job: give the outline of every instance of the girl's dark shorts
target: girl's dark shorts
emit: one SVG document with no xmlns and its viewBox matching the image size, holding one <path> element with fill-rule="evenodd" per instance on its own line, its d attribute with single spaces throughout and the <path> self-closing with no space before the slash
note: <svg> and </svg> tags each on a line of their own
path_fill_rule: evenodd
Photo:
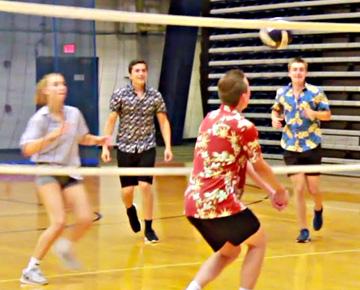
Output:
<svg viewBox="0 0 360 290">
<path fill-rule="evenodd" d="M 35 183 L 39 186 L 46 185 L 44 184 L 51 183 L 57 183 L 59 184 L 61 189 L 65 189 L 68 187 L 72 186 L 82 181 L 68 176 L 36 176 L 35 181 Z"/>
</svg>

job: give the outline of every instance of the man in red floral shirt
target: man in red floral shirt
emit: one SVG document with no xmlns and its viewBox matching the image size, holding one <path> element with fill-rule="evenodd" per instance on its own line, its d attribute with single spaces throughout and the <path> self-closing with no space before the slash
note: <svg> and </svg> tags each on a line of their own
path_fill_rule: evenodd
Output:
<svg viewBox="0 0 360 290">
<path fill-rule="evenodd" d="M 240 112 L 247 107 L 250 96 L 249 82 L 241 70 L 230 70 L 218 81 L 218 90 L 222 104 L 219 109 L 211 112 L 207 115 L 200 126 L 194 154 L 194 166 L 188 187 L 185 193 L 185 213 L 189 220 L 197 229 L 212 248 L 214 252 L 202 266 L 192 282 L 188 286 L 187 290 L 200 290 L 211 281 L 217 277 L 223 269 L 238 257 L 243 242 L 249 246 L 243 265 L 241 275 L 241 290 L 253 289 L 259 276 L 264 255 L 266 242 L 264 232 L 257 217 L 240 201 L 243 193 L 248 162 L 252 163 L 253 168 L 260 178 L 260 185 L 267 184 L 270 192 L 269 196 L 273 206 L 280 211 L 287 206 L 288 194 L 285 188 L 279 183 L 267 162 L 263 160 L 256 127 L 242 116 Z"/>
</svg>

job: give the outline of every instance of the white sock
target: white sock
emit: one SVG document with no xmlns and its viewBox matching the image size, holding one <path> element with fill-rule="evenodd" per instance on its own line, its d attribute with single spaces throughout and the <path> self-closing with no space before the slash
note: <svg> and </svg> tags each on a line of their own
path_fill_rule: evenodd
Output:
<svg viewBox="0 0 360 290">
<path fill-rule="evenodd" d="M 187 290 L 200 290 L 202 289 L 200 285 L 194 280 L 193 280 L 186 289 Z"/>
<path fill-rule="evenodd" d="M 41 266 L 40 265 L 40 260 L 34 257 L 31 257 L 28 264 L 27 269 L 31 269 L 37 267 Z"/>
<path fill-rule="evenodd" d="M 251 289 L 239 287 L 241 288 L 238 290 L 251 290 Z"/>
</svg>

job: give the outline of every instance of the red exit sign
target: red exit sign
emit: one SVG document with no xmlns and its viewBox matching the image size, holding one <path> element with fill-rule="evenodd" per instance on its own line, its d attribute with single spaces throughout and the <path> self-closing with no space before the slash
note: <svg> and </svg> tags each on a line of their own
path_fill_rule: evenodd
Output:
<svg viewBox="0 0 360 290">
<path fill-rule="evenodd" d="M 67 43 L 63 45 L 63 53 L 66 54 L 72 54 L 76 53 L 76 44 L 74 43 Z"/>
</svg>

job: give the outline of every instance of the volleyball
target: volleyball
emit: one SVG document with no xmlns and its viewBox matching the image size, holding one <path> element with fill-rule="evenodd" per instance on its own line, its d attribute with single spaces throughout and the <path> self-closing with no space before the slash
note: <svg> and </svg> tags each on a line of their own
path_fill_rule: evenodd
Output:
<svg viewBox="0 0 360 290">
<path fill-rule="evenodd" d="M 284 49 L 291 43 L 292 39 L 292 35 L 291 31 L 268 28 L 264 28 L 259 31 L 259 36 L 264 45 L 268 46 L 275 49 Z"/>
</svg>

